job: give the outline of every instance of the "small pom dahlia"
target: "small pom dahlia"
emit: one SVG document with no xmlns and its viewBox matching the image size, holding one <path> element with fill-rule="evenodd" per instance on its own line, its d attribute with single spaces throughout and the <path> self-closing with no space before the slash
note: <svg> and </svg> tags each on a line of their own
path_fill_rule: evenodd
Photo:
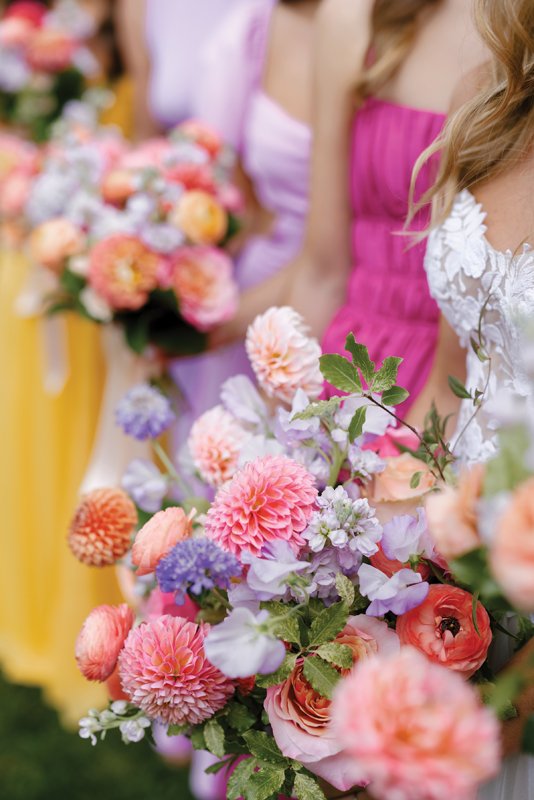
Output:
<svg viewBox="0 0 534 800">
<path fill-rule="evenodd" d="M 130 544 L 130 538 L 137 523 L 137 512 L 134 504 L 125 492 L 120 489 L 110 488 L 100 488 L 92 491 L 82 497 L 70 526 L 68 541 L 71 550 L 78 560 L 89 566 L 104 566 L 113 564 L 127 552 Z"/>
<path fill-rule="evenodd" d="M 158 271 L 160 266 L 160 258 L 134 236 L 119 234 L 109 237 L 96 244 L 91 251 L 88 279 L 92 288 L 106 300 L 114 310 L 137 310 L 146 303 L 149 293 L 156 288 Z"/>
<path fill-rule="evenodd" d="M 201 476 L 210 486 L 217 488 L 233 477 L 237 469 L 240 451 L 248 436 L 246 432 L 239 424 L 232 415 L 221 406 L 216 406 L 199 417 L 192 427 L 188 441 L 188 445 L 194 464 Z"/>
<path fill-rule="evenodd" d="M 273 307 L 255 319 L 248 329 L 246 339 L 246 348 L 248 356 L 261 388 L 270 396 L 291 404 L 297 388 L 303 390 L 309 398 L 319 397 L 323 387 L 323 380 L 319 365 L 321 349 L 316 339 L 309 337 L 303 318 L 291 307 Z"/>
<path fill-rule="evenodd" d="M 135 705 L 139 707 L 150 717 L 168 724 L 198 724 L 211 717 L 224 706 L 234 691 L 233 683 L 207 660 L 204 651 L 204 640 L 210 627 L 204 624 L 198 625 L 182 618 L 165 615 L 131 630 L 119 658 L 119 674 L 123 688 Z"/>
<path fill-rule="evenodd" d="M 296 553 L 303 546 L 304 540 L 301 535 L 308 523 L 314 510 L 317 493 L 313 477 L 303 466 L 284 456 L 267 456 L 248 463 L 243 469 L 236 474 L 229 485 L 220 489 L 208 513 L 206 523 L 206 534 L 222 547 L 238 556 L 245 550 L 259 557 L 265 544 L 272 541 L 283 540 L 288 542 Z"/>
<path fill-rule="evenodd" d="M 97 607 L 92 611 L 84 622 L 76 641 L 75 656 L 79 669 L 88 680 L 104 682 L 110 677 L 115 669 L 118 657 L 128 634 L 134 623 L 135 614 L 125 603 L 118 606 L 102 605 Z"/>
</svg>

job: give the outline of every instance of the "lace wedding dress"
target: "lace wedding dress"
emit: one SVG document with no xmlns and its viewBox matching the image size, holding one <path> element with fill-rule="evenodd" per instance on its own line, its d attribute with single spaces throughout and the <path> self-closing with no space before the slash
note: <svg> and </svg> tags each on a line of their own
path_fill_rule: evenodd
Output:
<svg viewBox="0 0 534 800">
<path fill-rule="evenodd" d="M 462 464 L 486 460 L 496 451 L 496 396 L 503 391 L 516 396 L 526 396 L 531 390 L 522 368 L 520 353 L 521 341 L 518 320 L 534 316 L 534 250 L 526 244 L 517 252 L 501 252 L 492 247 L 486 238 L 485 213 L 469 191 L 465 190 L 458 194 L 449 218 L 430 234 L 425 264 L 431 293 L 467 351 L 467 376 L 465 384 L 470 392 L 484 392 L 484 403 L 475 416 L 472 401 L 464 400 L 459 414 L 454 451 Z M 479 800 L 534 800 L 534 758 L 519 756 L 507 760 L 497 778 L 482 788 L 479 793 Z M 480 360 L 472 346 L 471 341 L 481 344 L 490 360 Z"/>
</svg>

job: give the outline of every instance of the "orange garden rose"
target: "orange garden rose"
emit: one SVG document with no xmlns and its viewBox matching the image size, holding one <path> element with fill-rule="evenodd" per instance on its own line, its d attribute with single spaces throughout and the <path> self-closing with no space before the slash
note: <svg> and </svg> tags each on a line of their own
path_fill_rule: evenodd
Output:
<svg viewBox="0 0 534 800">
<path fill-rule="evenodd" d="M 137 310 L 146 303 L 149 293 L 157 287 L 161 259 L 137 238 L 130 235 L 117 234 L 109 237 L 96 244 L 91 250 L 88 277 L 90 285 L 114 310 Z"/>
<path fill-rule="evenodd" d="M 185 193 L 169 216 L 169 221 L 177 226 L 193 244 L 206 245 L 215 245 L 223 239 L 228 227 L 228 220 L 226 212 L 220 203 L 212 196 L 206 192 L 199 190 L 193 190 Z"/>
<path fill-rule="evenodd" d="M 482 494 L 484 474 L 484 466 L 479 464 L 474 466 L 470 471 L 462 475 L 457 489 L 446 485 L 440 493 L 434 494 L 428 497 L 425 505 L 429 529 L 440 554 L 447 560 L 454 559 L 479 546 L 481 542 L 477 524 L 477 504 Z"/>
<path fill-rule="evenodd" d="M 32 232 L 29 243 L 31 256 L 36 263 L 56 273 L 61 272 L 65 261 L 68 257 L 78 254 L 82 251 L 85 239 L 79 228 L 67 219 L 60 217 L 45 222 L 40 225 Z"/>
</svg>

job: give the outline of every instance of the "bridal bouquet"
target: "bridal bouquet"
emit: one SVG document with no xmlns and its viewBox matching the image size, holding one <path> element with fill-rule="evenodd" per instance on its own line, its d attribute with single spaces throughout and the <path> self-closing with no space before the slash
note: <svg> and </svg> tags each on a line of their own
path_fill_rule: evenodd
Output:
<svg viewBox="0 0 534 800">
<path fill-rule="evenodd" d="M 54 279 L 46 303 L 49 314 L 71 310 L 99 323 L 114 323 L 122 328 L 131 349 L 140 355 L 150 343 L 169 356 L 203 350 L 205 332 L 233 315 L 237 302 L 237 287 L 233 275 L 233 263 L 224 248 L 238 226 L 234 213 L 240 209 L 240 195 L 231 182 L 232 158 L 215 132 L 192 120 L 176 128 L 169 136 L 126 149 L 103 131 L 74 148 L 68 137 L 52 158 L 48 169 L 29 199 L 28 216 L 34 225 L 30 239 L 31 258 Z"/>
<path fill-rule="evenodd" d="M 106 711 L 92 710 L 81 722 L 80 735 L 93 741 L 118 727 L 125 742 L 139 741 L 154 722 L 167 724 L 169 735 L 187 734 L 196 748 L 207 749 L 218 759 L 210 771 L 228 770 L 228 800 L 273 800 L 280 795 L 306 800 L 325 798 L 318 777 L 342 792 L 365 786 L 377 800 L 469 800 L 478 785 L 498 772 L 500 757 L 498 717 L 514 713 L 500 679 L 496 680 L 487 657 L 496 631 L 505 630 L 510 609 L 522 609 L 509 636 L 518 646 L 531 637 L 532 584 L 511 590 L 501 571 L 492 567 L 499 541 L 479 547 L 480 484 L 447 488 L 452 459 L 435 412 L 422 435 L 398 423 L 393 408 L 408 396 L 396 383 L 399 358 L 388 358 L 377 368 L 364 346 L 349 335 L 346 345 L 349 357 L 322 354 L 295 310 L 275 307 L 254 320 L 245 343 L 258 386 L 238 375 L 223 385 L 220 404 L 196 420 L 189 437 L 188 454 L 177 466 L 162 449 L 158 437 L 174 422 L 170 401 L 151 385 L 136 386 L 117 407 L 116 421 L 128 435 L 153 441 L 160 462 L 134 461 L 124 475 L 123 488 L 100 488 L 82 498 L 68 534 L 71 551 L 86 565 L 103 566 L 129 556 L 141 591 L 137 613 L 127 605 L 98 607 L 86 619 L 76 644 L 77 665 L 89 680 L 107 681 L 112 699 Z M 476 557 L 453 551 L 462 525 L 470 531 Z M 199 476 L 211 490 L 211 501 L 192 497 L 187 483 Z M 323 378 L 347 395 L 321 401 Z M 473 560 L 489 566 L 484 578 L 468 570 Z M 522 502 L 511 496 L 509 509 Z"/>
<path fill-rule="evenodd" d="M 69 101 L 79 99 L 87 87 L 89 79 L 98 72 L 98 64 L 84 42 L 93 34 L 93 23 L 90 16 L 73 0 L 58 0 L 50 11 L 42 3 L 31 0 L 18 0 L 7 8 L 0 19 L 0 122 L 26 130 L 32 140 L 40 142 L 48 139 L 52 124 L 61 114 L 64 107 Z"/>
</svg>

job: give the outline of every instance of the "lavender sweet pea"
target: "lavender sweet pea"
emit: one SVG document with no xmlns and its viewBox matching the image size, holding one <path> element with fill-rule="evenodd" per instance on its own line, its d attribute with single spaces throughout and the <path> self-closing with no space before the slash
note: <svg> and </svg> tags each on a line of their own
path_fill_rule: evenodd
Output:
<svg viewBox="0 0 534 800">
<path fill-rule="evenodd" d="M 242 554 L 242 562 L 249 565 L 246 581 L 249 588 L 255 593 L 258 600 L 263 601 L 283 597 L 290 577 L 307 569 L 309 565 L 307 561 L 300 561 L 296 558 L 290 545 L 284 541 L 275 541 L 263 548 L 261 557 L 255 557 L 247 553 Z"/>
<path fill-rule="evenodd" d="M 360 593 L 372 601 L 365 614 L 372 616 L 382 616 L 388 612 L 401 615 L 421 604 L 427 596 L 429 589 L 429 584 L 423 581 L 421 575 L 409 569 L 401 569 L 390 577 L 369 564 L 362 564 L 358 572 L 359 586 Z"/>
<path fill-rule="evenodd" d="M 116 421 L 126 434 L 140 441 L 157 438 L 175 422 L 175 416 L 168 398 L 155 388 L 145 383 L 137 386 L 130 390 L 122 399 L 116 409 Z"/>
<path fill-rule="evenodd" d="M 148 513 L 155 513 L 160 510 L 164 499 L 169 487 L 169 481 L 152 462 L 144 459 L 135 459 L 129 465 L 121 481 L 122 488 L 130 495 L 139 508 Z"/>
<path fill-rule="evenodd" d="M 269 630 L 269 615 L 267 611 L 261 611 L 256 615 L 246 608 L 235 608 L 224 621 L 211 629 L 204 642 L 204 650 L 209 661 L 228 677 L 233 679 L 249 677 L 256 674 L 270 674 L 278 669 L 285 657 L 286 650 L 283 642 L 275 638 Z"/>
<path fill-rule="evenodd" d="M 395 517 L 384 525 L 383 534 L 381 544 L 384 553 L 388 559 L 395 560 L 406 563 L 413 557 L 420 557 L 431 559 L 436 555 L 433 541 L 427 527 L 426 515 L 423 508 L 417 508 L 417 517 L 409 515 L 403 515 Z"/>
</svg>

